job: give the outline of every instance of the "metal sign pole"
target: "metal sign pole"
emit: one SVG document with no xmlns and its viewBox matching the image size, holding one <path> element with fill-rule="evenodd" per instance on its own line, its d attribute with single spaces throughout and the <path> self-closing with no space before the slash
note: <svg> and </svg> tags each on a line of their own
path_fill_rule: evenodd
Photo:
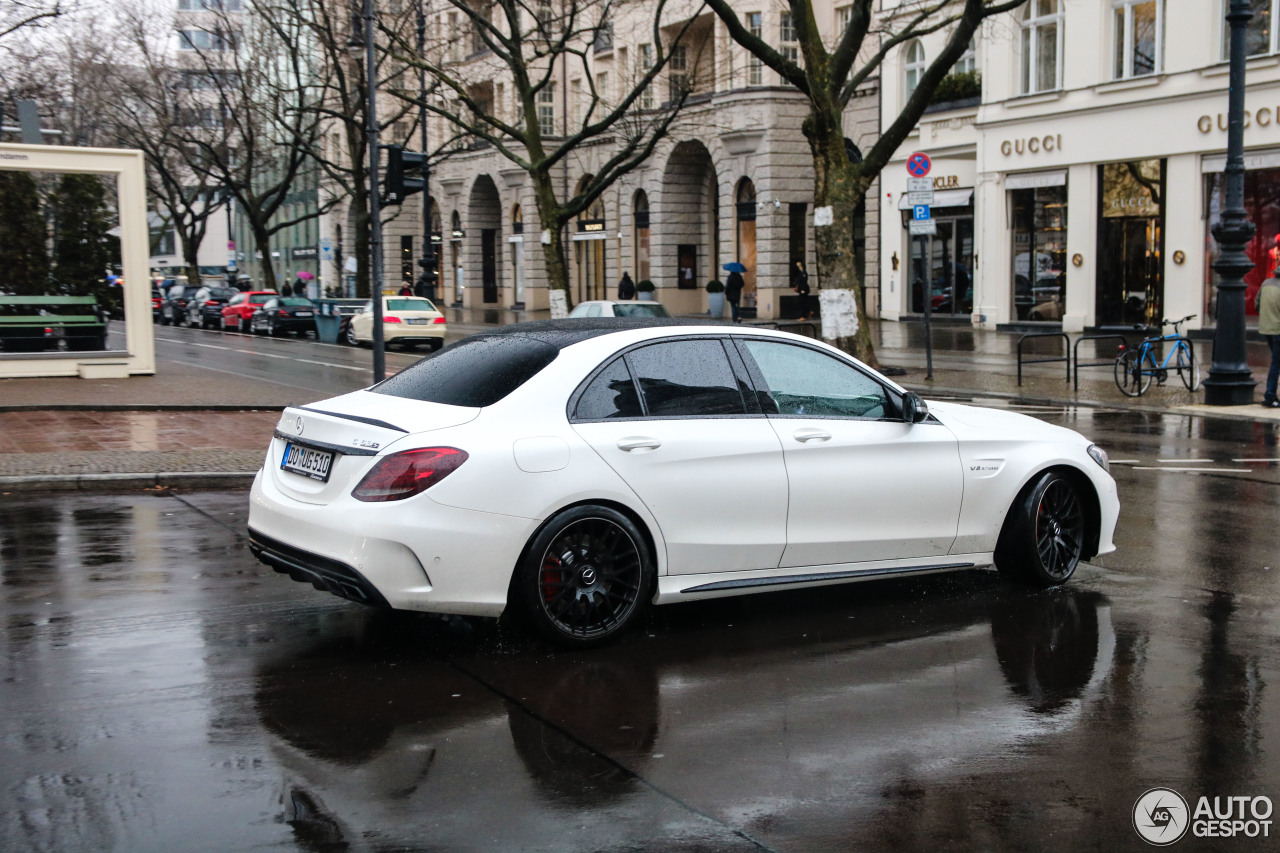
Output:
<svg viewBox="0 0 1280 853">
<path fill-rule="evenodd" d="M 927 373 L 926 374 L 926 381 L 933 381 L 932 371 L 931 322 L 931 300 L 932 294 L 930 268 L 928 253 L 929 236 L 923 234 L 920 238 L 921 263 L 923 275 L 923 310 Z"/>
</svg>

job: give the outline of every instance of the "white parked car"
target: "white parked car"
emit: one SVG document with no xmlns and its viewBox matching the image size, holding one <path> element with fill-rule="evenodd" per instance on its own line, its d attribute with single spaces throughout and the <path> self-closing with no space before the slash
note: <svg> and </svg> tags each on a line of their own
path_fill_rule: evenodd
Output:
<svg viewBox="0 0 1280 853">
<path fill-rule="evenodd" d="M 569 314 L 569 318 L 594 317 L 668 318 L 671 316 L 663 304 L 655 301 L 626 301 L 596 300 L 579 303 Z"/>
<path fill-rule="evenodd" d="M 383 300 L 383 334 L 385 343 L 409 346 L 419 343 L 426 343 L 435 351 L 442 347 L 447 331 L 446 319 L 431 301 L 423 297 L 407 296 L 385 296 Z M 346 331 L 346 341 L 353 346 L 369 345 L 373 337 L 373 303 L 370 299 L 363 309 L 352 317 Z"/>
<path fill-rule="evenodd" d="M 628 627 L 647 605 L 789 588 L 992 566 L 1036 584 L 1053 585 L 1070 579 L 1079 560 L 1110 551 L 1120 505 L 1105 453 L 1077 433 L 1017 414 L 953 404 L 931 405 L 833 347 L 788 333 L 689 323 L 601 318 L 515 325 L 467 338 L 368 389 L 284 411 L 252 491 L 249 523 L 252 552 L 279 571 L 355 601 L 410 610 L 494 617 L 514 606 L 543 634 L 566 644 L 598 644 Z"/>
</svg>

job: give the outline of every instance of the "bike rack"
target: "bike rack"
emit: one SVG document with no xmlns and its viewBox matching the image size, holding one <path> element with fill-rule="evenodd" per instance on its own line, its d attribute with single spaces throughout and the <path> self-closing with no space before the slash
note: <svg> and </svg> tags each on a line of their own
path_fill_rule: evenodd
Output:
<svg viewBox="0 0 1280 853">
<path fill-rule="evenodd" d="M 1066 362 L 1066 381 L 1071 381 L 1071 364 L 1072 358 L 1070 337 L 1064 332 L 1053 332 L 1024 334 L 1019 338 L 1017 350 L 1018 362 L 1017 384 L 1020 388 L 1022 384 L 1022 369 L 1024 364 Z M 1023 359 L 1023 343 L 1029 339 L 1049 337 L 1060 338 L 1064 341 L 1064 350 L 1067 354 L 1061 357 L 1037 359 Z"/>
<path fill-rule="evenodd" d="M 1087 340 L 1095 341 L 1108 340 L 1117 340 L 1122 344 L 1118 349 L 1128 348 L 1129 344 L 1128 338 L 1121 334 L 1104 334 L 1102 335 L 1087 335 L 1079 337 L 1073 346 L 1074 376 L 1073 389 L 1078 392 L 1079 368 L 1084 367 L 1092 367 L 1113 366 L 1116 361 L 1116 357 L 1103 361 L 1097 361 L 1082 363 L 1079 360 L 1078 350 L 1081 343 Z"/>
</svg>

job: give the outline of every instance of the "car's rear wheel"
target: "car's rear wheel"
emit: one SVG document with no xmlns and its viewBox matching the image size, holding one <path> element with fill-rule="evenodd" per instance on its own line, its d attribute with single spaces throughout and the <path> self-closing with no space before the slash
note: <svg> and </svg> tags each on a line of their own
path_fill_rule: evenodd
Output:
<svg viewBox="0 0 1280 853">
<path fill-rule="evenodd" d="M 360 342 L 355 332 L 353 327 L 349 325 L 346 331 L 346 340 L 349 345 L 354 346 L 360 346 Z"/>
<path fill-rule="evenodd" d="M 996 565 L 1004 573 L 1021 578 L 1037 586 L 1047 587 L 1064 583 L 1073 575 L 1082 554 L 1085 536 L 1085 518 L 1084 505 L 1078 488 L 1073 481 L 1059 472 L 1049 471 L 1042 475 L 1022 492 L 1009 513 L 997 544 L 995 555 Z"/>
<path fill-rule="evenodd" d="M 517 572 L 515 599 L 534 628 L 554 642 L 567 646 L 584 647 L 606 642 L 625 630 L 643 611 L 651 594 L 654 568 L 645 539 L 633 521 L 613 508 L 587 505 L 571 508 L 552 520 L 534 537 Z"/>
<path fill-rule="evenodd" d="M 239 330 L 243 333 L 247 334 L 252 332 L 251 319 L 247 317 L 241 317 Z"/>
</svg>

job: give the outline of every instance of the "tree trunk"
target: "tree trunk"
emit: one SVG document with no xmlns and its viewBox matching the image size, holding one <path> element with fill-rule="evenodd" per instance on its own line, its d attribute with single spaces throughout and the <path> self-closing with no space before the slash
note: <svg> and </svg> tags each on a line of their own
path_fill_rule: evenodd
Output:
<svg viewBox="0 0 1280 853">
<path fill-rule="evenodd" d="M 565 294 L 566 309 L 572 309 L 573 303 L 569 285 L 567 260 L 562 239 L 563 225 L 560 206 L 556 198 L 551 176 L 544 173 L 532 173 L 539 218 L 545 233 L 549 232 L 550 240 L 542 242 L 545 271 L 549 290 L 559 290 Z"/>
<path fill-rule="evenodd" d="M 193 239 L 184 239 L 183 246 L 184 253 L 185 273 L 190 284 L 199 284 L 200 280 L 200 276 L 198 260 L 198 254 L 200 243 Z M 189 236 L 194 237 L 197 236 L 193 233 Z"/>
<path fill-rule="evenodd" d="M 273 290 L 277 288 L 273 262 L 271 258 L 270 234 L 264 223 L 256 222 L 251 222 L 251 228 L 254 238 L 256 251 L 261 257 L 259 265 L 259 270 L 262 281 L 255 284 L 255 289 Z"/>
<path fill-rule="evenodd" d="M 849 162 L 838 111 L 832 110 L 825 121 L 816 108 L 804 122 L 803 130 L 811 148 L 815 170 L 814 204 L 817 283 L 821 288 L 822 334 L 824 339 L 873 367 L 879 367 L 866 318 L 862 284 L 858 279 L 853 241 L 853 220 L 870 183 L 860 175 L 860 169 Z"/>
<path fill-rule="evenodd" d="M 369 199 L 368 190 L 358 189 L 352 201 L 354 237 L 354 255 L 357 261 L 356 282 L 356 297 L 370 299 L 372 292 L 371 283 L 371 222 L 368 203 Z M 365 184 L 357 184 L 359 188 Z"/>
</svg>

